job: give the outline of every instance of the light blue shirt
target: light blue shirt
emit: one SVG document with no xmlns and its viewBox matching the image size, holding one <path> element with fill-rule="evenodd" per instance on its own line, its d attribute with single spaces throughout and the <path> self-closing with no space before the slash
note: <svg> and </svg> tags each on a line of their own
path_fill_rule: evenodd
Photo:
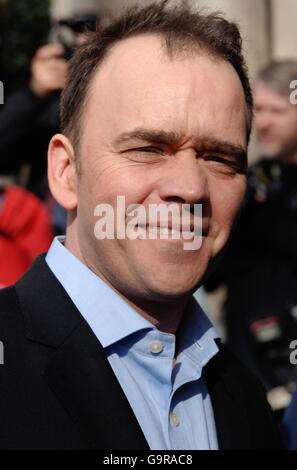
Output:
<svg viewBox="0 0 297 470">
<path fill-rule="evenodd" d="M 207 317 L 193 298 L 190 303 L 179 339 L 176 363 L 173 369 L 173 360 L 175 355 L 176 339 L 175 335 L 162 332 L 139 314 L 118 294 L 68 250 L 62 245 L 64 237 L 57 237 L 53 242 L 46 257 L 47 264 L 66 291 L 104 348 L 109 362 L 132 408 L 151 450 L 214 450 L 218 448 L 216 429 L 211 402 L 203 372 L 203 368 L 218 351 L 218 347 L 215 341 L 218 335 Z"/>
</svg>

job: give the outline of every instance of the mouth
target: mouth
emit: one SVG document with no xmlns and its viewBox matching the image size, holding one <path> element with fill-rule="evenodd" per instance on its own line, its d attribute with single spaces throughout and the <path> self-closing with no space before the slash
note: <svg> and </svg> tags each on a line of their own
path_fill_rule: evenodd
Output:
<svg viewBox="0 0 297 470">
<path fill-rule="evenodd" d="M 170 222 L 165 224 L 159 223 L 155 225 L 145 224 L 140 223 L 136 226 L 147 233 L 153 235 L 153 238 L 170 239 L 178 240 L 179 239 L 184 239 L 189 240 L 195 237 L 203 237 L 207 236 L 208 231 L 208 227 L 203 227 L 196 225 L 192 224 L 183 226 L 178 224 L 179 225 L 172 225 Z"/>
</svg>

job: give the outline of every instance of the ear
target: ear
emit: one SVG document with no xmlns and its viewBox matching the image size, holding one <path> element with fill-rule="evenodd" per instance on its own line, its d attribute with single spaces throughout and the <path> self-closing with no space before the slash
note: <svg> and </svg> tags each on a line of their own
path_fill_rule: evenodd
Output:
<svg viewBox="0 0 297 470">
<path fill-rule="evenodd" d="M 77 176 L 74 152 L 73 148 L 68 138 L 61 134 L 56 134 L 51 139 L 48 150 L 48 172 L 49 186 L 52 194 L 59 204 L 67 210 L 72 210 L 77 208 L 77 193 L 76 189 L 77 185 Z"/>
</svg>

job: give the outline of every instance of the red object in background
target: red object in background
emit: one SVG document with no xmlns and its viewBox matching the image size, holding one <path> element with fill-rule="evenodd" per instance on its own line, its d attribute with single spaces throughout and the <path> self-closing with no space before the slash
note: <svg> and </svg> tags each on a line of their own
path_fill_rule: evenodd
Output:
<svg viewBox="0 0 297 470">
<path fill-rule="evenodd" d="M 5 188 L 0 196 L 4 199 L 0 203 L 0 286 L 5 287 L 16 282 L 19 277 L 28 269 L 37 255 L 48 250 L 53 237 L 51 220 L 49 214 L 45 205 L 31 193 L 19 187 L 11 185 Z"/>
</svg>

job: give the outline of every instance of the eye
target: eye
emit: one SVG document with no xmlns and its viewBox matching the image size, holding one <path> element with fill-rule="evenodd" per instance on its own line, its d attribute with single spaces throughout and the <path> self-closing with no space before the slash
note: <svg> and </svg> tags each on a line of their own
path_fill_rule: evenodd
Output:
<svg viewBox="0 0 297 470">
<path fill-rule="evenodd" d="M 129 160 L 136 162 L 148 164 L 152 164 L 161 163 L 164 159 L 165 154 L 164 150 L 158 147 L 152 146 L 146 146 L 143 147 L 130 148 L 121 153 L 125 154 Z"/>
<path fill-rule="evenodd" d="M 219 163 L 228 165 L 232 163 L 233 162 L 229 161 L 226 157 L 224 157 L 217 155 L 205 155 L 204 158 L 204 160 L 209 161 L 213 161 Z"/>
<path fill-rule="evenodd" d="M 151 146 L 146 146 L 148 147 L 143 147 L 132 149 L 130 150 L 134 152 L 152 153 L 159 153 L 157 154 L 163 153 L 163 150 L 159 148 Z"/>
<path fill-rule="evenodd" d="M 207 162 L 213 163 L 216 168 L 220 168 L 222 170 L 234 173 L 238 172 L 242 170 L 242 165 L 238 162 L 237 158 L 235 158 L 224 156 L 213 154 L 208 154 L 210 155 L 206 155 L 202 158 Z"/>
</svg>

